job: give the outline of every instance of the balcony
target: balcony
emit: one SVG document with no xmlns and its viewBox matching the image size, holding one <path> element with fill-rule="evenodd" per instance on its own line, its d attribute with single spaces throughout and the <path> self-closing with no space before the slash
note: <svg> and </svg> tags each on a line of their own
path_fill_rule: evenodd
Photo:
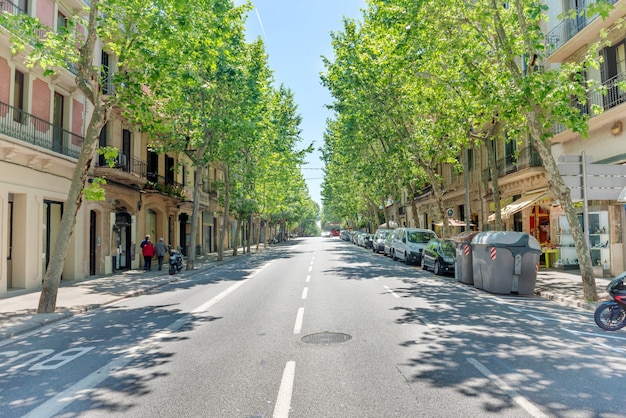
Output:
<svg viewBox="0 0 626 418">
<path fill-rule="evenodd" d="M 497 161 L 497 173 L 499 178 L 533 167 L 542 167 L 543 165 L 542 161 L 537 152 L 531 147 L 527 147 L 520 150 L 517 156 L 510 155 Z M 485 170 L 484 174 L 488 181 L 492 181 L 492 177 L 489 170 Z"/>
<path fill-rule="evenodd" d="M 552 54 L 564 45 L 575 36 L 588 26 L 600 16 L 597 14 L 587 16 L 584 11 L 588 9 L 588 7 L 579 8 L 576 18 L 572 19 L 565 19 L 551 30 L 550 30 L 546 36 L 546 49 L 548 56 Z M 607 3 L 614 4 L 619 0 L 606 0 Z M 591 0 L 586 4 L 593 5 L 597 3 L 595 0 Z"/>
<path fill-rule="evenodd" d="M 29 144 L 34 145 L 75 159 L 79 156 L 83 141 L 83 137 L 19 109 L 2 102 L 0 102 L 0 133 Z"/>
<path fill-rule="evenodd" d="M 626 82 L 626 72 L 622 72 L 602 83 L 599 88 L 591 90 L 587 93 L 587 99 L 585 104 L 575 101 L 571 105 L 578 107 L 581 113 L 589 115 L 590 119 L 595 117 L 625 102 L 626 100 L 626 88 L 624 87 Z M 563 124 L 555 124 L 554 135 L 568 130 Z"/>
</svg>

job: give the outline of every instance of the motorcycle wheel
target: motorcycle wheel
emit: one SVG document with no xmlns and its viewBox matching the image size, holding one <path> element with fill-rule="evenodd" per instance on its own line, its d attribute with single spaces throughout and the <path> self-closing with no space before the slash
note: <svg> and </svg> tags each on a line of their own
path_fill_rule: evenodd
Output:
<svg viewBox="0 0 626 418">
<path fill-rule="evenodd" d="M 175 265 L 171 264 L 170 263 L 169 270 L 169 275 L 173 275 L 175 273 L 176 269 Z"/>
<path fill-rule="evenodd" d="M 594 314 L 594 319 L 597 325 L 602 329 L 609 331 L 616 331 L 626 326 L 626 313 L 616 301 L 607 301 L 597 307 Z"/>
</svg>

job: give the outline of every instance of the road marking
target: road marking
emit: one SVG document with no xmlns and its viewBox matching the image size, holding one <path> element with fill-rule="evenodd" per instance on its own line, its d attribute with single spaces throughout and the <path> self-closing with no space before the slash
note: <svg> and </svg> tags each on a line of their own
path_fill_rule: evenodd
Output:
<svg viewBox="0 0 626 418">
<path fill-rule="evenodd" d="M 304 311 L 304 307 L 302 307 L 298 309 L 298 311 L 294 328 L 294 334 L 300 334 L 302 327 Z"/>
<path fill-rule="evenodd" d="M 534 418 L 547 418 L 548 416 L 542 412 L 532 403 L 518 393 L 506 383 L 493 373 L 480 362 L 473 358 L 467 358 L 468 361 L 486 377 L 494 382 L 499 387 L 507 393 L 509 397 Z"/>
<path fill-rule="evenodd" d="M 237 282 L 210 300 L 191 311 L 192 314 L 195 314 L 207 311 L 209 309 L 228 295 L 236 290 L 251 279 L 257 274 L 267 267 L 271 263 L 267 263 L 254 271 L 243 280 Z"/>
<path fill-rule="evenodd" d="M 309 267 L 308 271 L 311 272 L 312 270 L 312 266 L 309 266 Z"/>
<path fill-rule="evenodd" d="M 164 331 L 158 332 L 135 346 L 128 348 L 125 354 L 113 360 L 53 397 L 43 403 L 28 414 L 23 417 L 28 418 L 35 418 L 43 416 L 53 416 L 75 401 L 89 395 L 84 395 L 85 391 L 95 387 L 116 372 L 123 372 L 128 364 L 150 351 L 155 345 L 166 339 L 171 338 L 171 333 L 179 329 L 189 322 L 191 314 L 203 312 L 211 307 L 245 283 L 270 264 L 270 262 L 250 274 L 246 279 L 236 283 L 204 304 L 192 311 L 190 315 L 185 315 L 167 326 Z"/>
<path fill-rule="evenodd" d="M 284 369 L 278 394 L 278 395 L 273 414 L 273 418 L 286 418 L 289 416 L 291 399 L 292 395 L 295 376 L 295 361 L 288 361 Z"/>
<path fill-rule="evenodd" d="M 586 332 L 581 331 L 577 331 L 565 328 L 560 328 L 563 330 L 567 332 L 571 333 L 575 335 L 587 335 L 612 339 L 622 340 L 626 340 L 626 337 L 620 337 L 613 334 L 605 334 Z"/>
<path fill-rule="evenodd" d="M 385 285 L 382 286 L 388 291 L 388 293 L 392 294 L 395 298 L 399 298 L 401 297 L 397 294 L 387 286 Z"/>
<path fill-rule="evenodd" d="M 308 291 L 308 287 L 306 287 L 303 289 L 302 296 L 302 300 L 307 299 Z"/>
<path fill-rule="evenodd" d="M 306 283 L 310 282 L 310 280 L 311 276 L 309 275 L 308 274 L 305 280 L 305 282 L 308 282 Z"/>
</svg>

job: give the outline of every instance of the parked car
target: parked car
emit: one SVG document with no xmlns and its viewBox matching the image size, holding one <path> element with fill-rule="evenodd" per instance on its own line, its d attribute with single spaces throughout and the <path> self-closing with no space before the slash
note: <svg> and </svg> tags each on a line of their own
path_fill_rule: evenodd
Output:
<svg viewBox="0 0 626 418">
<path fill-rule="evenodd" d="M 374 235 L 372 234 L 363 234 L 363 248 L 368 248 L 366 249 L 372 248 L 372 240 L 374 239 Z"/>
<path fill-rule="evenodd" d="M 387 256 L 391 257 L 392 255 L 392 243 L 394 234 L 390 232 L 386 237 L 384 241 L 384 245 L 383 252 L 384 250 L 384 255 Z"/>
<path fill-rule="evenodd" d="M 440 275 L 444 273 L 455 273 L 456 253 L 455 241 L 448 239 L 432 239 L 427 244 L 422 253 L 421 266 L 424 271 L 431 268 L 435 274 Z"/>
<path fill-rule="evenodd" d="M 331 237 L 331 232 L 329 231 L 322 231 L 321 235 L 323 238 L 327 238 Z"/>
<path fill-rule="evenodd" d="M 392 243 L 392 259 L 404 261 L 407 264 L 415 263 L 419 265 L 421 263 L 422 255 L 422 251 L 428 242 L 432 239 L 438 238 L 435 232 L 429 229 L 409 228 L 398 228 L 394 231 Z"/>
<path fill-rule="evenodd" d="M 389 234 L 393 234 L 393 229 L 378 228 L 373 236 L 372 241 L 372 248 L 373 252 L 378 253 L 384 253 L 384 249 L 385 239 Z"/>
<path fill-rule="evenodd" d="M 346 230 L 341 230 L 340 233 L 340 237 L 342 240 L 349 241 L 350 239 L 350 231 Z"/>
</svg>

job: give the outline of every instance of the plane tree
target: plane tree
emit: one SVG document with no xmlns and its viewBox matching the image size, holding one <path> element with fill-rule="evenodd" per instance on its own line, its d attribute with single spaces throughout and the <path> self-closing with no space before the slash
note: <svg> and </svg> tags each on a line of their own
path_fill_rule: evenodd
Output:
<svg viewBox="0 0 626 418">
<path fill-rule="evenodd" d="M 67 16 L 65 24 L 55 30 L 43 24 L 36 18 L 23 14 L 14 15 L 7 13 L 0 13 L 0 24 L 11 34 L 11 49 L 14 54 L 24 54 L 26 64 L 31 67 L 38 66 L 43 68 L 45 77 L 60 71 L 72 71 L 75 75 L 75 82 L 78 89 L 92 106 L 80 152 L 77 159 L 64 207 L 55 244 L 43 280 L 42 289 L 37 309 L 38 313 L 49 313 L 55 310 L 59 284 L 77 216 L 87 191 L 98 198 L 103 198 L 98 186 L 103 180 L 96 181 L 88 189 L 88 177 L 92 161 L 97 152 L 100 132 L 108 120 L 112 107 L 121 105 L 117 94 L 110 95 L 109 91 L 121 92 L 137 73 L 143 71 L 143 66 L 136 67 L 134 58 L 154 34 L 149 28 L 156 10 L 152 2 L 140 0 L 90 0 L 89 7 L 73 16 Z M 116 54 L 116 68 L 106 68 L 98 64 L 96 54 L 99 50 L 99 42 L 106 51 Z"/>
</svg>

